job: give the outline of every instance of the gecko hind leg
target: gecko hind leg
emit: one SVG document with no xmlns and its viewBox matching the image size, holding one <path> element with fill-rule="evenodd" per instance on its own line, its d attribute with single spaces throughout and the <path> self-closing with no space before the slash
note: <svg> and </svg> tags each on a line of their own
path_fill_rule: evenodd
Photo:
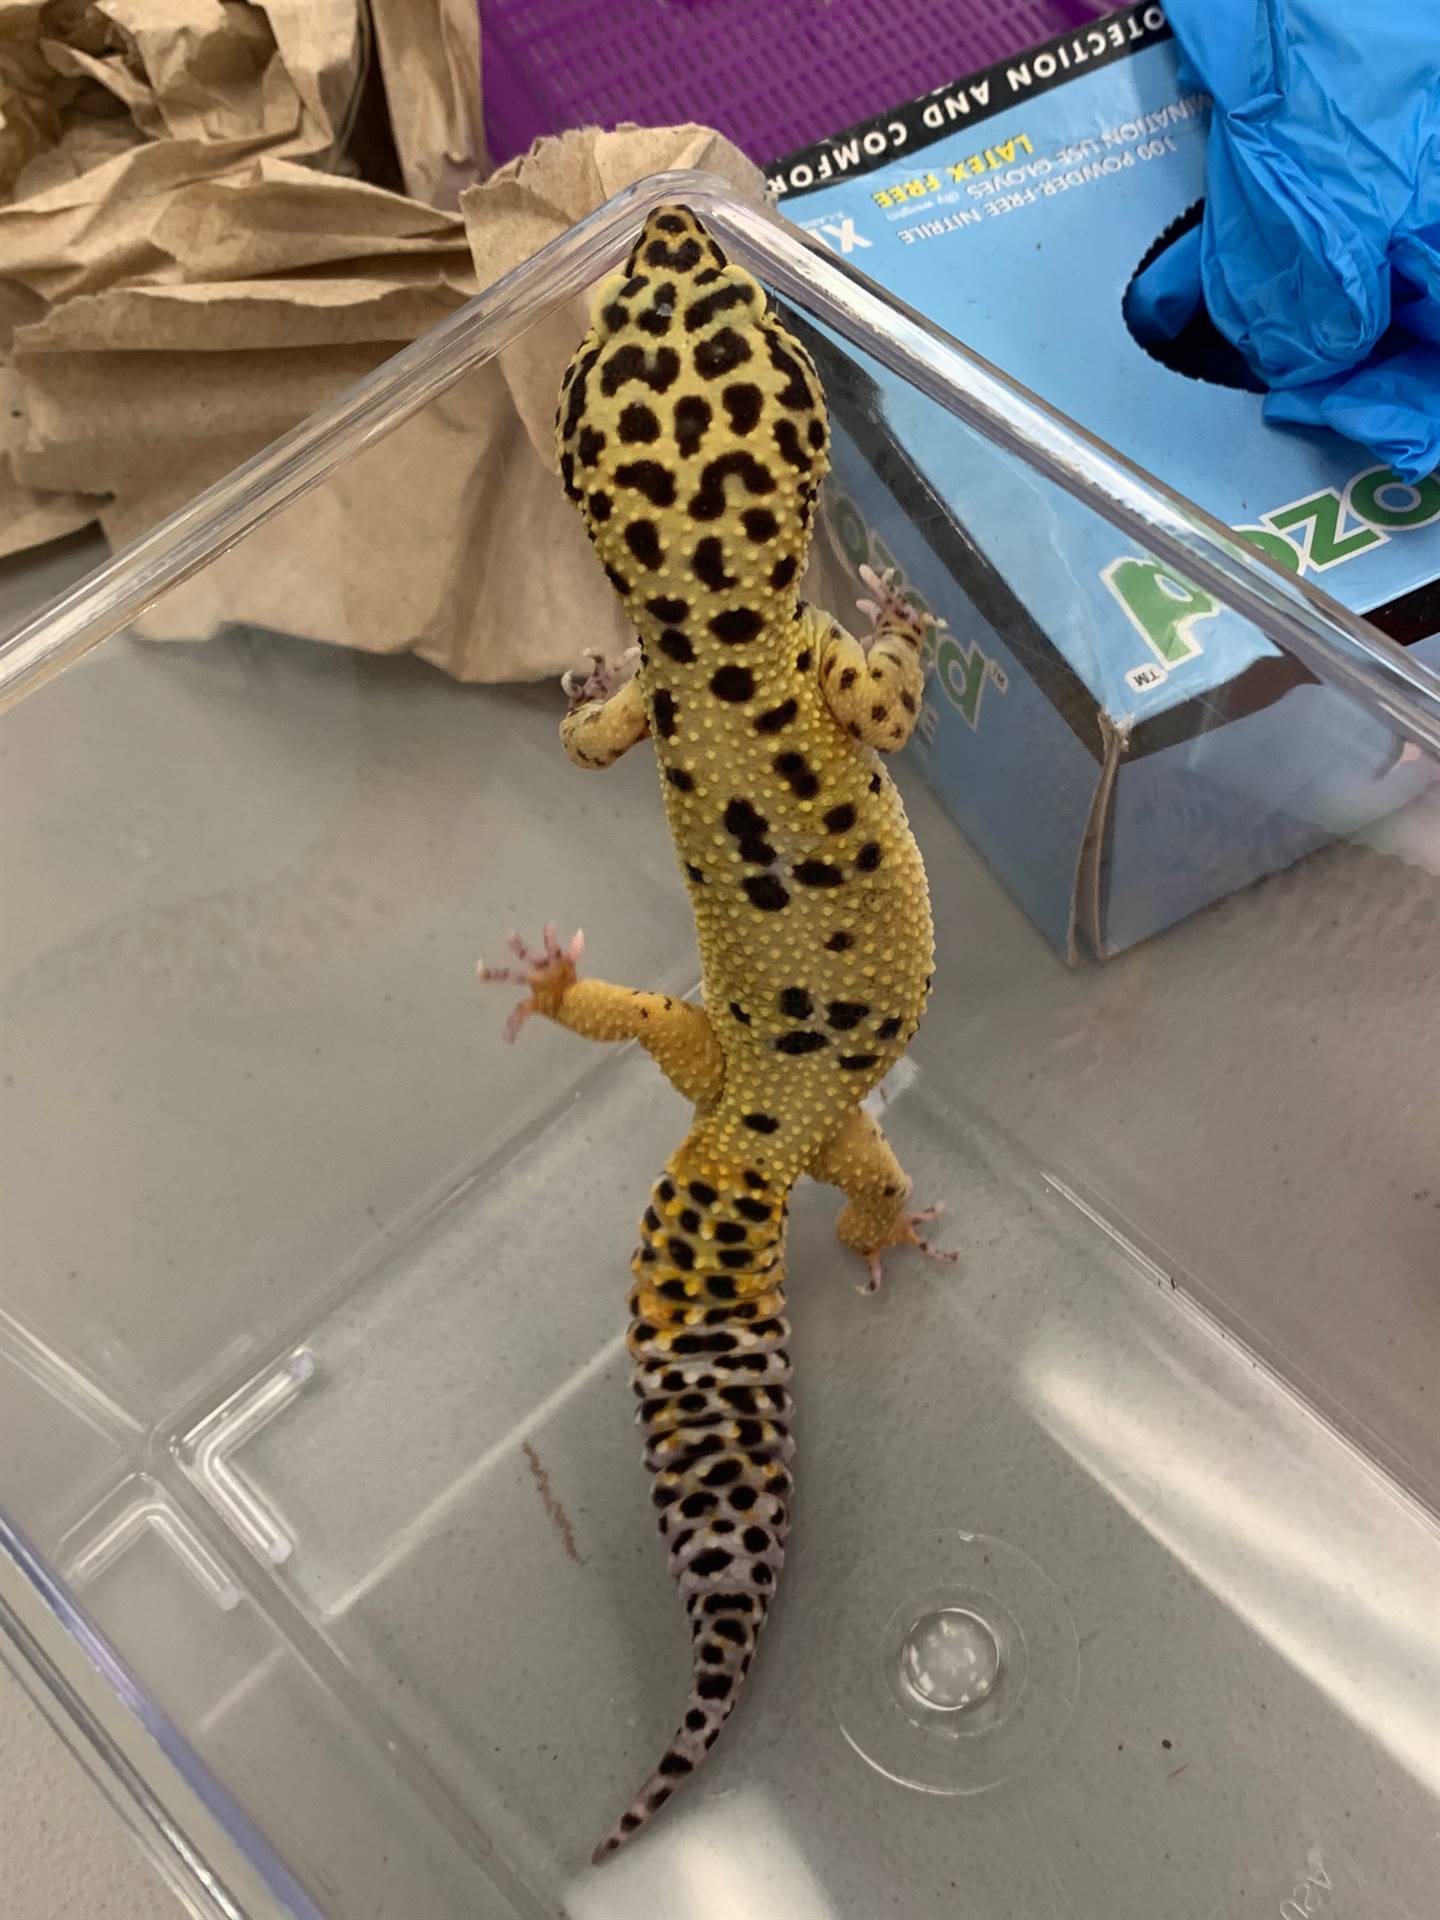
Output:
<svg viewBox="0 0 1440 1920">
<path fill-rule="evenodd" d="M 867 1278 L 858 1289 L 867 1294 L 877 1291 L 883 1280 L 882 1254 L 893 1248 L 913 1248 L 934 1259 L 954 1264 L 959 1253 L 934 1248 L 916 1229 L 941 1214 L 944 1203 L 916 1211 L 907 1208 L 912 1186 L 877 1122 L 861 1108 L 853 1112 L 810 1169 L 814 1177 L 839 1187 L 848 1200 L 837 1221 L 838 1239 L 866 1262 Z"/>
</svg>

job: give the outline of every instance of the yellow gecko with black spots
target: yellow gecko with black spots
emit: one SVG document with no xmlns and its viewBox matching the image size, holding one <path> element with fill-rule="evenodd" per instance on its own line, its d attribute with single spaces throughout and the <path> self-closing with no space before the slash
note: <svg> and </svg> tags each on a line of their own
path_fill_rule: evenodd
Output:
<svg viewBox="0 0 1440 1920">
<path fill-rule="evenodd" d="M 660 1528 L 692 1625 L 695 1677 L 682 1722 L 658 1766 L 593 1857 L 611 1856 L 699 1765 L 735 1704 L 781 1571 L 792 1494 L 783 1256 L 789 1193 L 802 1173 L 835 1184 L 848 1196 L 837 1229 L 878 1286 L 883 1249 L 920 1245 L 909 1182 L 862 1099 L 900 1057 L 917 1028 L 930 986 L 934 940 L 925 873 L 898 794 L 878 756 L 909 739 L 921 695 L 923 624 L 887 582 L 868 576 L 876 631 L 862 643 L 798 598 L 818 491 L 829 464 L 826 404 L 810 356 L 770 313 L 761 286 L 729 261 L 688 208 L 654 212 L 622 271 L 600 291 L 594 322 L 564 377 L 556 426 L 563 483 L 639 636 L 637 671 L 566 677 L 572 705 L 560 731 L 567 755 L 582 768 L 605 768 L 648 734 L 655 748 L 670 825 L 693 903 L 703 970 L 703 1005 L 577 977 L 581 936 L 562 947 L 551 926 L 537 954 L 511 936 L 519 965 L 480 971 L 529 988 L 507 1031 L 535 1012 L 594 1040 L 638 1040 L 695 1110 L 693 1127 L 652 1190 L 633 1263 L 629 1347 Z"/>
</svg>

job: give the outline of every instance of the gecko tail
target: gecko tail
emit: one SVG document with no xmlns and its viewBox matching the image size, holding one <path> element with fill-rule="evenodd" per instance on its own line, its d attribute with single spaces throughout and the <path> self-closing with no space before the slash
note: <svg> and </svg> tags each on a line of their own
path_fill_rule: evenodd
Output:
<svg viewBox="0 0 1440 1920">
<path fill-rule="evenodd" d="M 694 1264 L 675 1259 L 675 1196 L 685 1171 L 673 1161 L 652 1196 L 636 1261 L 629 1342 L 647 1466 L 655 1476 L 651 1497 L 691 1626 L 693 1667 L 691 1693 L 671 1743 L 620 1819 L 593 1852 L 595 1865 L 610 1859 L 700 1766 L 732 1712 L 751 1664 L 782 1568 L 792 1497 L 788 1337 L 780 1262 L 785 1197 L 710 1178 L 688 1183 L 685 1197 L 699 1196 L 713 1234 L 696 1236 Z M 705 1271 L 717 1244 L 733 1253 L 725 1268 Z"/>
</svg>

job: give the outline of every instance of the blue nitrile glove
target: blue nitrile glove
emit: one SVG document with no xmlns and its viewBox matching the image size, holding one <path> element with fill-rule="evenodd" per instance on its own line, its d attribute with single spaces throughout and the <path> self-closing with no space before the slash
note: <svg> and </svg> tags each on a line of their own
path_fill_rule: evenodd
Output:
<svg viewBox="0 0 1440 1920">
<path fill-rule="evenodd" d="M 1215 324 L 1269 389 L 1265 417 L 1331 426 L 1368 446 L 1413 482 L 1435 466 L 1440 397 L 1436 358 L 1414 340 L 1436 339 L 1440 306 L 1440 0 L 1213 0 L 1169 0 L 1168 13 L 1182 49 L 1182 82 L 1208 90 L 1215 103 L 1207 156 L 1207 202 L 1198 240 L 1188 234 L 1137 277 L 1126 306 L 1138 336 L 1150 342 L 1173 338 L 1204 301 Z M 1351 379 L 1384 339 L 1383 356 Z"/>
</svg>

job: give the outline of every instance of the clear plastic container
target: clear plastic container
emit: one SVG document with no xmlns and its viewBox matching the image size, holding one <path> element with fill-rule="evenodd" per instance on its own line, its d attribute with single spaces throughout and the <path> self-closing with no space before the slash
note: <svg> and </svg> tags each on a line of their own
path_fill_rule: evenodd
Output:
<svg viewBox="0 0 1440 1920">
<path fill-rule="evenodd" d="M 1102 966 L 1057 958 L 902 762 L 900 774 L 933 882 L 941 959 L 933 1008 L 888 1101 L 886 1128 L 925 1196 L 948 1199 L 959 1270 L 903 1263 L 877 1299 L 858 1297 L 821 1188 L 797 1197 L 791 1261 L 800 1487 L 784 1590 L 741 1708 L 704 1772 L 631 1849 L 597 1872 L 588 1849 L 662 1747 L 688 1678 L 684 1624 L 655 1539 L 620 1344 L 634 1215 L 684 1116 L 647 1061 L 537 1026 L 511 1049 L 471 966 L 511 925 L 584 924 L 597 973 L 683 992 L 697 971 L 691 924 L 644 752 L 585 785 L 558 753 L 554 689 L 462 689 L 424 666 L 234 627 L 196 647 L 139 641 L 125 626 L 204 568 L 236 567 L 260 521 L 291 516 L 294 579 L 327 565 L 318 488 L 365 461 L 403 465 L 404 422 L 620 259 L 650 206 L 684 198 L 778 294 L 915 385 L 1033 474 L 1037 500 L 1059 486 L 1257 623 L 1429 773 L 1440 771 L 1440 686 L 1415 662 L 835 264 L 696 175 L 634 188 L 51 609 L 3 652 L 5 1265 L 0 1321 L 0 1616 L 56 1712 L 72 1710 L 57 1671 L 73 1652 L 147 1736 L 112 1781 L 161 1839 L 196 1912 L 239 1912 L 208 1848 L 235 1849 L 278 1910 L 356 1920 L 504 1915 L 1081 1920 L 1237 1915 L 1417 1920 L 1433 1912 L 1440 1780 L 1440 1112 L 1440 807 L 1423 777 L 1411 805 Z"/>
</svg>

